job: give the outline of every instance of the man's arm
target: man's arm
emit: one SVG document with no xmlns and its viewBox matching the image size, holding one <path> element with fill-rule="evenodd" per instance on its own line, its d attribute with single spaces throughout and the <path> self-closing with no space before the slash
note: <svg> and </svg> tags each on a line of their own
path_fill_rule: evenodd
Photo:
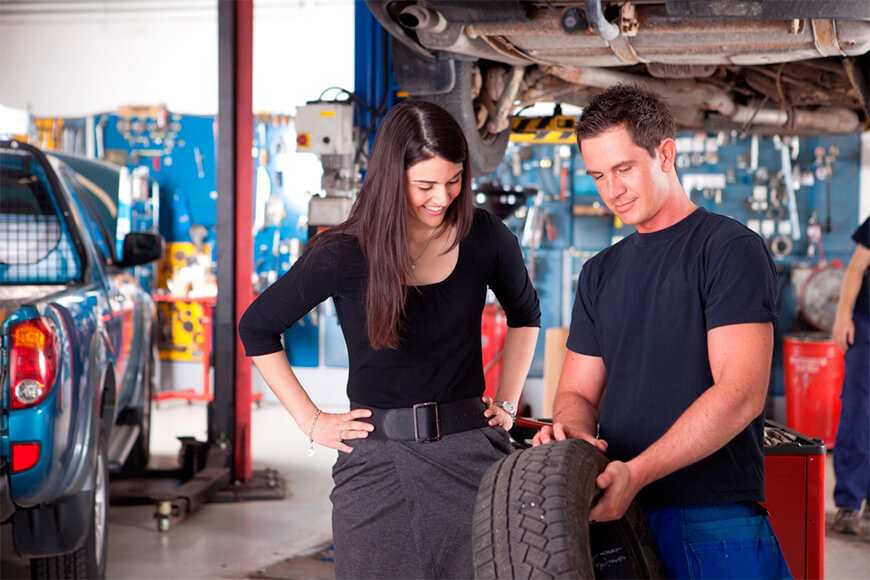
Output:
<svg viewBox="0 0 870 580">
<path fill-rule="evenodd" d="M 854 340 L 854 324 L 852 320 L 852 311 L 863 281 L 865 272 L 870 265 L 870 248 L 858 244 L 848 264 L 841 288 L 835 320 L 832 331 L 833 338 L 840 349 L 846 351 Z"/>
<path fill-rule="evenodd" d="M 606 372 L 603 360 L 599 357 L 584 355 L 568 350 L 563 365 L 553 404 L 553 427 L 546 426 L 534 436 L 533 445 L 571 438 L 579 438 L 590 442 L 602 451 L 606 451 L 607 443 L 597 438 L 598 426 L 598 412 L 604 391 Z"/>
<path fill-rule="evenodd" d="M 773 323 L 748 323 L 715 328 L 707 332 L 708 351 L 714 384 L 685 411 L 665 434 L 638 456 L 627 462 L 612 461 L 595 481 L 604 493 L 590 513 L 590 520 L 605 521 L 620 519 L 638 492 L 646 485 L 712 454 L 730 441 L 763 411 L 768 388 L 774 339 Z"/>
</svg>

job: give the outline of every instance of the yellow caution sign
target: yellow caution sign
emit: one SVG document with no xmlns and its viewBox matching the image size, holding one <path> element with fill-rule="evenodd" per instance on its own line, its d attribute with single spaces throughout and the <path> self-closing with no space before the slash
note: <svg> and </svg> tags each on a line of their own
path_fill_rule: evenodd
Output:
<svg viewBox="0 0 870 580">
<path fill-rule="evenodd" d="M 515 117 L 512 121 L 512 131 L 510 139 L 512 142 L 529 143 L 567 144 L 575 143 L 573 131 L 575 119 L 569 116 L 553 116 L 549 117 Z"/>
</svg>

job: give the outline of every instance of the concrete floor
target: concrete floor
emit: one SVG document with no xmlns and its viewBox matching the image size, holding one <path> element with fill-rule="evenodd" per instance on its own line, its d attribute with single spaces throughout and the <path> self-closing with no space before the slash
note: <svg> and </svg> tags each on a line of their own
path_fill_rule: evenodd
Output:
<svg viewBox="0 0 870 580">
<path fill-rule="evenodd" d="M 287 493 L 285 499 L 208 504 L 166 532 L 158 532 L 153 505 L 112 505 L 109 515 L 109 548 L 108 577 L 115 579 L 165 578 L 170 579 L 217 578 L 325 578 L 331 572 L 328 565 L 308 569 L 287 567 L 287 561 L 295 556 L 317 553 L 330 543 L 330 470 L 336 452 L 320 447 L 312 458 L 306 455 L 307 439 L 272 397 L 266 396 L 260 406 L 252 410 L 252 453 L 254 469 L 273 468 L 286 480 Z M 205 441 L 207 405 L 176 400 L 162 402 L 154 412 L 152 432 L 152 467 L 167 468 L 176 466 L 180 445 L 175 437 L 188 435 Z M 846 537 L 828 532 L 825 547 L 825 574 L 828 579 L 870 579 L 870 520 L 864 520 L 861 536 Z M 332 372 L 306 371 L 302 383 L 310 386 L 315 401 L 327 410 L 341 411 L 343 403 L 343 375 Z M 10 553 L 9 526 L 3 526 L 0 547 L 2 558 L 0 577 L 9 580 L 29 577 L 27 564 Z M 835 509 L 830 497 L 833 484 L 830 453 L 827 457 L 826 509 L 828 531 Z M 317 563 L 318 558 L 302 559 Z"/>
</svg>

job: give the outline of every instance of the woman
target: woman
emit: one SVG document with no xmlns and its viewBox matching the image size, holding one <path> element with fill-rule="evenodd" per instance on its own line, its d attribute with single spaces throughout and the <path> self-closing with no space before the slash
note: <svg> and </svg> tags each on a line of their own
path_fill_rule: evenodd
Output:
<svg viewBox="0 0 870 580">
<path fill-rule="evenodd" d="M 313 238 L 300 261 L 250 306 L 239 323 L 242 342 L 264 379 L 309 439 L 309 454 L 315 442 L 340 451 L 333 469 L 333 528 L 337 578 L 423 578 L 472 576 L 471 520 L 478 483 L 488 466 L 512 451 L 507 433 L 532 359 L 540 323 L 539 304 L 515 237 L 496 217 L 473 206 L 467 145 L 458 123 L 439 106 L 421 101 L 404 101 L 385 115 L 375 140 L 366 177 L 347 221 Z M 351 410 L 345 413 L 325 413 L 315 406 L 289 366 L 280 342 L 282 332 L 324 299 L 333 298 L 349 354 L 348 394 Z M 504 307 L 508 322 L 502 377 L 494 401 L 484 396 L 481 344 L 481 317 L 488 285 Z"/>
</svg>

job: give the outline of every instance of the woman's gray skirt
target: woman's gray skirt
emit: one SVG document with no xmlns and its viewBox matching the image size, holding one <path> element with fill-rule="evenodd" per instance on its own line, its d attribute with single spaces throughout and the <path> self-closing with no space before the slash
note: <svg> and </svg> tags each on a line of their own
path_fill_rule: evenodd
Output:
<svg viewBox="0 0 870 580">
<path fill-rule="evenodd" d="M 360 439 L 346 442 L 355 448 L 350 454 L 340 452 L 333 468 L 334 488 L 330 496 L 333 506 L 333 532 L 336 578 L 473 578 L 471 534 L 473 509 L 480 480 L 487 469 L 512 451 L 509 435 L 501 427 L 486 427 L 446 436 L 437 442 L 424 443 Z"/>
</svg>

